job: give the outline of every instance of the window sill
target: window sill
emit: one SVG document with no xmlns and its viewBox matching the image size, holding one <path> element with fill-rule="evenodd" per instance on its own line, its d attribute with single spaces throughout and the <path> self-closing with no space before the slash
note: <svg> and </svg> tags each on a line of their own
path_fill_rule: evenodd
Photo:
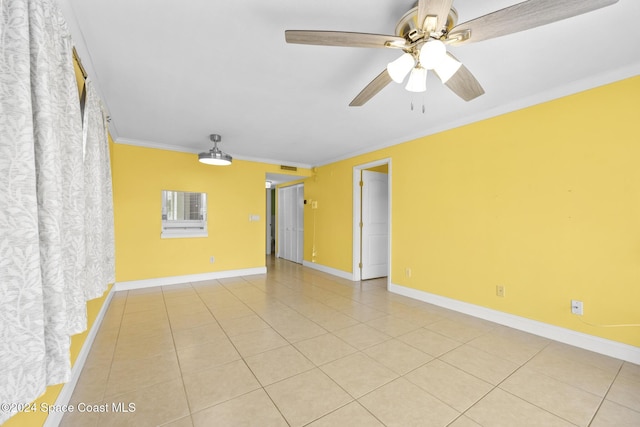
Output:
<svg viewBox="0 0 640 427">
<path fill-rule="evenodd" d="M 161 233 L 161 238 L 164 239 L 185 238 L 204 238 L 208 237 L 208 233 L 193 233 L 185 232 L 183 233 Z"/>
</svg>

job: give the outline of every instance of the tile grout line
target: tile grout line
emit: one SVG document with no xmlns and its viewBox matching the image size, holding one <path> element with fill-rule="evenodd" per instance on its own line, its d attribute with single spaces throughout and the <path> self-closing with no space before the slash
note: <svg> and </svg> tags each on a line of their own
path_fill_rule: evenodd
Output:
<svg viewBox="0 0 640 427">
<path fill-rule="evenodd" d="M 620 373 L 625 362 L 623 362 L 618 369 L 618 370 L 611 383 L 602 397 L 600 402 L 596 410 L 591 417 L 587 426 L 591 426 L 596 416 L 597 415 L 606 399 L 606 398 L 614 384 Z"/>
<path fill-rule="evenodd" d="M 176 359 L 178 365 L 178 369 L 180 373 L 180 380 L 182 384 L 182 389 L 183 389 L 189 415 L 192 426 L 193 424 L 193 420 L 192 416 L 193 414 L 191 405 L 184 380 L 182 368 L 180 358 L 178 354 L 177 348 L 175 340 L 174 329 L 169 312 L 166 300 L 166 296 L 164 290 L 162 288 L 163 303 L 168 320 L 170 330 Z"/>
</svg>

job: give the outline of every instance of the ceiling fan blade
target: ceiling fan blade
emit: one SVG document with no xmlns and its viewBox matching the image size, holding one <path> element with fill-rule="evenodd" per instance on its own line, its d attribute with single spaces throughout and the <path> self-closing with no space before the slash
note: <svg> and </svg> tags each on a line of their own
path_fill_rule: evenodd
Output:
<svg viewBox="0 0 640 427">
<path fill-rule="evenodd" d="M 450 32 L 447 40 L 452 44 L 458 44 L 468 42 L 476 42 L 526 30 L 589 12 L 615 3 L 619 0 L 528 0 L 455 26 Z"/>
<path fill-rule="evenodd" d="M 437 16 L 437 22 L 433 31 L 440 31 L 445 25 L 454 0 L 419 0 L 418 5 L 418 16 L 417 21 L 419 27 L 424 29 L 426 16 Z"/>
<path fill-rule="evenodd" d="M 388 47 L 401 49 L 406 47 L 407 43 L 404 38 L 392 35 L 372 34 L 366 33 L 335 31 L 317 31 L 295 30 L 285 30 L 285 38 L 287 43 L 316 45 L 373 48 L 383 48 Z"/>
<path fill-rule="evenodd" d="M 484 94 L 485 92 L 481 85 L 469 70 L 462 64 L 456 73 L 446 81 L 445 85 L 465 101 L 470 101 Z M 449 53 L 447 54 L 457 60 L 454 56 Z"/>
<path fill-rule="evenodd" d="M 391 82 L 392 80 L 388 73 L 386 69 L 382 72 L 375 78 L 353 99 L 349 106 L 362 106 Z"/>
</svg>

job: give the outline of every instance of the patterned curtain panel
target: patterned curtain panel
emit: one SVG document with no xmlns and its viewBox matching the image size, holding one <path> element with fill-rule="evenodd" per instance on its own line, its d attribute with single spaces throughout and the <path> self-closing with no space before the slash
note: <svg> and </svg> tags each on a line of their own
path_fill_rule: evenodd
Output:
<svg viewBox="0 0 640 427">
<path fill-rule="evenodd" d="M 0 32 L 2 36 L 0 54 L 0 402 L 29 403 L 43 393 L 47 386 L 68 381 L 70 374 L 70 335 L 86 330 L 86 300 L 102 295 L 108 283 L 113 282 L 113 222 L 110 169 L 105 125 L 101 110 L 98 130 L 88 130 L 87 135 L 97 134 L 86 141 L 86 157 L 83 152 L 83 132 L 73 65 L 71 39 L 55 0 L 1 0 L 0 5 Z M 0 424 L 14 413 L 3 411 L 0 415 Z M 93 270 L 98 265 L 97 256 L 103 262 L 98 276 Z"/>
<path fill-rule="evenodd" d="M 85 155 L 84 162 L 85 166 L 84 173 L 86 189 L 85 194 L 86 256 L 87 285 L 85 289 L 85 295 L 87 299 L 92 299 L 100 296 L 104 293 L 106 284 L 115 282 L 115 257 L 112 184 L 108 143 L 107 121 L 102 104 L 95 90 L 91 81 L 87 80 L 86 84 L 87 94 L 84 119 L 84 149 Z"/>
</svg>

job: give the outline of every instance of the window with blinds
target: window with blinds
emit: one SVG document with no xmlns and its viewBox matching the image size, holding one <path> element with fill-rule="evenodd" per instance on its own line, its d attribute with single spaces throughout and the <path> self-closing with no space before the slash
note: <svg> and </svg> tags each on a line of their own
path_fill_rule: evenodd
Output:
<svg viewBox="0 0 640 427">
<path fill-rule="evenodd" d="M 207 193 L 185 192 L 180 191 L 162 190 L 162 227 L 161 238 L 207 237 Z"/>
</svg>

